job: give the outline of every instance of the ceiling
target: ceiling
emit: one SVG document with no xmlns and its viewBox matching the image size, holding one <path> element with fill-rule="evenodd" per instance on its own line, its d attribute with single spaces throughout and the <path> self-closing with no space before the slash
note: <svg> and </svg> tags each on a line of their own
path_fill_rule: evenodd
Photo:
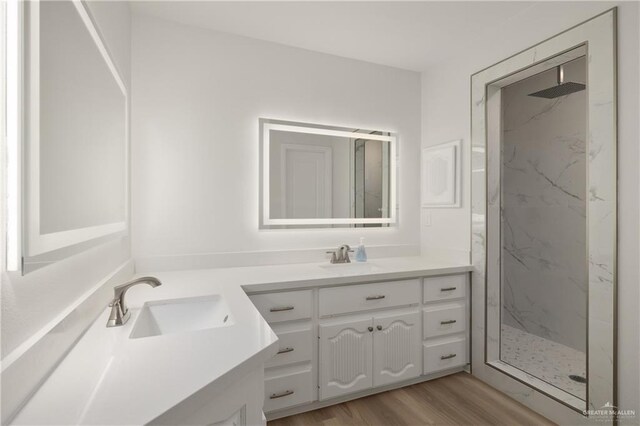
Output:
<svg viewBox="0 0 640 426">
<path fill-rule="evenodd" d="M 551 32 L 542 38 L 531 39 L 531 44 L 554 34 L 558 25 L 572 26 L 593 15 L 595 10 L 605 10 L 601 2 L 539 2 L 517 1 L 506 2 L 454 1 L 445 2 L 427 1 L 346 2 L 308 1 L 286 2 L 138 1 L 132 3 L 132 12 L 190 25 L 364 61 L 415 71 L 424 71 L 437 64 L 457 62 L 463 52 L 469 53 L 482 48 L 491 47 L 492 43 L 514 44 L 514 53 L 520 50 L 527 29 L 532 29 L 536 37 L 548 27 Z"/>
</svg>

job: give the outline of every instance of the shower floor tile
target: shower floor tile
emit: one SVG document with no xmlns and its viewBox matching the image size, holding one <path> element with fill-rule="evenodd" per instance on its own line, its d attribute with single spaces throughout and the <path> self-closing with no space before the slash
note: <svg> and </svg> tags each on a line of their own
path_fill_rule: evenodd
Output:
<svg viewBox="0 0 640 426">
<path fill-rule="evenodd" d="M 569 378 L 570 374 L 586 377 L 586 357 L 584 353 L 556 342 L 531 334 L 507 325 L 502 325 L 501 348 L 501 360 L 581 399 L 586 399 L 586 384 L 577 382 Z"/>
</svg>

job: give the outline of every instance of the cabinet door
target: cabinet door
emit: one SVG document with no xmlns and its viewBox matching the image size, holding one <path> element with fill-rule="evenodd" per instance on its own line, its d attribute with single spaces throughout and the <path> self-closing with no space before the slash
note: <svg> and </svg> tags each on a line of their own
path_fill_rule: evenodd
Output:
<svg viewBox="0 0 640 426">
<path fill-rule="evenodd" d="M 421 350 L 420 311 L 415 311 L 407 313 L 399 314 L 378 315 L 374 317 L 373 356 L 374 360 L 373 375 L 373 386 L 380 386 L 413 378 L 419 376 L 422 370 L 421 365 Z"/>
<path fill-rule="evenodd" d="M 323 400 L 370 388 L 372 384 L 372 340 L 373 330 L 371 318 L 363 320 L 346 320 L 342 322 L 333 322 L 329 324 L 321 324 L 319 328 L 320 346 L 320 399 Z"/>
</svg>

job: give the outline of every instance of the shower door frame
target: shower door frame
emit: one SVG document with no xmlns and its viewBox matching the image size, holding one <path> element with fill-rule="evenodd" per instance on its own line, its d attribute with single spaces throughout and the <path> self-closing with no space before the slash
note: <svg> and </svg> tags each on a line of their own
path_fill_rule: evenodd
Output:
<svg viewBox="0 0 640 426">
<path fill-rule="evenodd" d="M 616 256 L 617 239 L 616 216 L 617 195 L 616 152 L 617 139 L 616 98 L 616 11 L 615 7 L 585 22 L 471 76 L 472 156 L 472 164 L 483 164 L 483 168 L 472 171 L 473 181 L 484 183 L 472 185 L 472 235 L 473 291 L 472 373 L 558 423 L 586 424 L 594 415 L 604 424 L 613 422 L 613 415 L 587 412 L 610 405 L 616 406 L 617 397 L 616 344 Z M 501 237 L 500 206 L 501 88 L 585 54 L 587 58 L 587 235 L 588 282 L 587 333 L 587 393 L 584 401 L 500 360 L 501 293 L 500 272 Z"/>
</svg>

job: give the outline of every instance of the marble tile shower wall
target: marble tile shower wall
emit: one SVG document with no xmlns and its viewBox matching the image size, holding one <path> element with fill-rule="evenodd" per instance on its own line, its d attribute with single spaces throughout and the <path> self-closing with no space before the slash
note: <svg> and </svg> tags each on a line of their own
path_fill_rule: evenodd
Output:
<svg viewBox="0 0 640 426">
<path fill-rule="evenodd" d="M 527 94 L 556 85 L 556 70 L 550 70 L 503 88 L 502 195 L 502 320 L 505 324 L 584 352 L 586 351 L 587 316 L 586 207 L 586 90 L 553 99 L 531 97 Z M 582 58 L 565 65 L 565 81 L 584 82 L 586 75 L 586 61 Z"/>
</svg>

